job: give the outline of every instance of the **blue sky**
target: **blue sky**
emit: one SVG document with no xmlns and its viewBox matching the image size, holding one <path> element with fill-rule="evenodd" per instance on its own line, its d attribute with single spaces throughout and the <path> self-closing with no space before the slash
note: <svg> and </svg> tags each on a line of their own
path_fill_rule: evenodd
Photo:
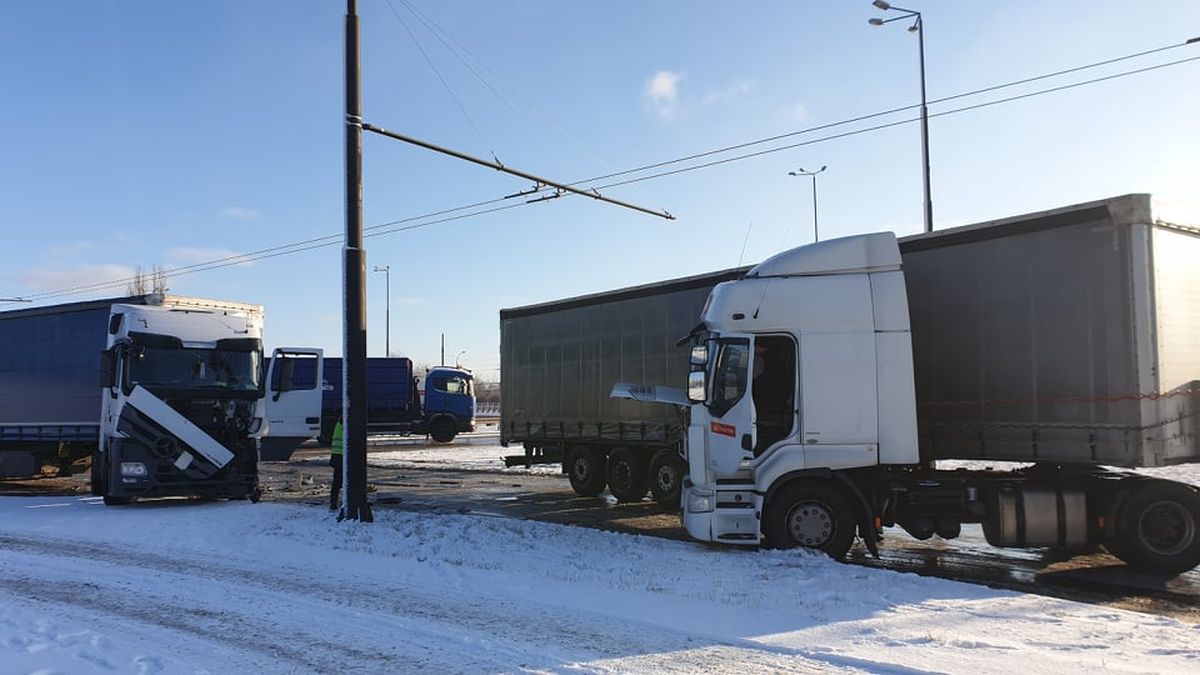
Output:
<svg viewBox="0 0 1200 675">
<path fill-rule="evenodd" d="M 203 2 L 42 2 L 11 5 L 0 28 L 0 76 L 7 104 L 0 106 L 0 216 L 9 253 L 0 276 L 0 297 L 25 296 L 128 275 L 136 265 L 174 267 L 343 231 L 342 2 L 212 0 Z M 362 0 L 364 117 L 375 124 L 557 180 L 581 179 L 918 102 L 917 43 L 903 22 L 872 28 L 870 2 L 441 2 L 406 0 L 462 49 L 478 78 L 399 0 Z M 498 369 L 498 309 L 751 263 L 811 239 L 810 185 L 787 171 L 829 165 L 819 182 L 821 238 L 876 231 L 918 232 L 922 216 L 919 127 L 906 125 L 608 190 L 612 197 L 672 212 L 679 219 L 666 221 L 591 200 L 566 198 L 366 240 L 370 264 L 392 268 L 392 351 L 434 364 L 444 331 L 447 355 L 493 379 Z M 1191 223 L 1200 223 L 1196 200 L 1200 166 L 1200 62 L 930 120 L 935 227 L 946 227 L 1132 192 L 1151 192 L 1175 198 Z M 928 0 L 913 5 L 925 14 L 929 99 L 1176 43 L 1200 35 L 1200 6 L 1192 0 L 959 2 Z M 314 345 L 341 353 L 339 245 L 169 280 L 171 292 L 261 303 L 267 307 L 267 344 Z M 367 226 L 495 198 L 529 187 L 525 181 L 369 134 L 364 140 L 364 207 Z M 369 352 L 384 353 L 384 275 L 369 275 Z M 1200 54 L 1200 44 L 1050 82 L 1054 85 Z M 391 8 L 395 7 L 455 96 L 447 91 Z M 121 294 L 119 289 L 58 299 L 64 301 Z"/>
</svg>

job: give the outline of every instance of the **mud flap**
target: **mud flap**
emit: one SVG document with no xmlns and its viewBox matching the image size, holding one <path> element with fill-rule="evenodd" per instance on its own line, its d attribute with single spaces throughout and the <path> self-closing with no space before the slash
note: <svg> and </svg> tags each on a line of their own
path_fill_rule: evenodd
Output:
<svg viewBox="0 0 1200 675">
<path fill-rule="evenodd" d="M 856 498 L 859 508 L 858 533 L 872 556 L 878 559 L 880 556 L 878 547 L 879 535 L 878 531 L 874 524 L 875 515 L 869 502 L 855 483 L 846 476 L 840 473 L 836 476 L 843 482 Z"/>
</svg>

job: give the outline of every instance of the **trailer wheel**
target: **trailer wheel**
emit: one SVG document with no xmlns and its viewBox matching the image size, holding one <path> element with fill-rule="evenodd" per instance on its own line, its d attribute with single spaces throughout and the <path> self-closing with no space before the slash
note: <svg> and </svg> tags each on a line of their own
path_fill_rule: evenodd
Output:
<svg viewBox="0 0 1200 675">
<path fill-rule="evenodd" d="M 835 559 L 843 559 L 853 543 L 856 526 L 854 507 L 841 490 L 826 482 L 802 481 L 784 486 L 766 507 L 763 524 L 764 533 L 770 546 L 778 548 L 806 547 L 822 550 Z"/>
<path fill-rule="evenodd" d="M 596 496 L 604 490 L 606 479 L 606 459 L 602 452 L 596 449 L 585 446 L 573 447 L 567 457 L 566 470 L 573 489 L 579 496 L 592 497 Z"/>
<path fill-rule="evenodd" d="M 1121 506 L 1117 516 L 1117 542 L 1107 548 L 1131 567 L 1140 571 L 1162 574 L 1179 574 L 1200 565 L 1200 493 L 1185 485 L 1160 481 L 1147 481 L 1137 487 Z"/>
<path fill-rule="evenodd" d="M 456 423 L 451 419 L 447 417 L 440 417 L 432 421 L 430 428 L 430 434 L 435 441 L 439 443 L 448 443 L 453 441 L 457 432 Z"/>
<path fill-rule="evenodd" d="M 658 451 L 652 456 L 649 466 L 649 476 L 650 490 L 656 502 L 664 506 L 680 507 L 681 491 L 684 470 L 677 453 L 671 449 L 663 448 Z"/>
<path fill-rule="evenodd" d="M 607 464 L 607 474 L 609 490 L 619 502 L 623 503 L 640 501 L 646 494 L 648 490 L 648 478 L 645 466 L 640 457 L 633 451 L 625 447 L 617 447 L 610 453 Z"/>
</svg>

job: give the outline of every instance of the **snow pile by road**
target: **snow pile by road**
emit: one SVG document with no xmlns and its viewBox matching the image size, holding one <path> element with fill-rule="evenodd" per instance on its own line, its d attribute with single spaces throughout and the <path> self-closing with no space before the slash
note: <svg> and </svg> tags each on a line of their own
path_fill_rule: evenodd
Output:
<svg viewBox="0 0 1200 675">
<path fill-rule="evenodd" d="M 561 474 L 561 464 L 534 464 L 529 470 L 524 466 L 506 467 L 503 460 L 504 455 L 523 455 L 523 449 L 519 446 L 505 448 L 494 442 L 486 445 L 465 444 L 433 445 L 424 445 L 370 453 L 368 457 L 369 465 L 389 468 L 438 469 L 514 473 Z"/>
<path fill-rule="evenodd" d="M 0 655 L 6 672 L 384 672 L 429 670 L 441 672 L 846 672 L 1057 673 L 1103 669 L 1128 672 L 1197 672 L 1200 668 L 1200 627 L 1158 617 L 837 563 L 805 552 L 750 552 L 518 520 L 377 511 L 375 524 L 337 523 L 325 510 L 283 504 L 177 503 L 105 509 L 90 498 L 0 498 Z"/>
</svg>

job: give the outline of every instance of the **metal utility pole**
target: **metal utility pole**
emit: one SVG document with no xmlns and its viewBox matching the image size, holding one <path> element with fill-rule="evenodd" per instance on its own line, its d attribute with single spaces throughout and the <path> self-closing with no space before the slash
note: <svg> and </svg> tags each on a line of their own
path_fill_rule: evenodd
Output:
<svg viewBox="0 0 1200 675">
<path fill-rule="evenodd" d="M 345 117 L 346 229 L 343 260 L 344 286 L 344 343 L 345 365 L 343 372 L 343 414 L 345 439 L 343 504 L 338 518 L 370 522 L 373 518 L 367 499 L 366 462 L 366 380 L 367 336 L 365 302 L 366 277 L 362 214 L 362 132 L 359 47 L 359 27 L 355 0 L 348 0 L 345 27 Z"/>
<path fill-rule="evenodd" d="M 440 358 L 439 365 L 446 365 L 445 356 L 445 337 L 443 332 L 441 335 L 441 353 Z"/>
<path fill-rule="evenodd" d="M 390 265 L 383 266 L 374 266 L 373 272 L 384 272 L 386 278 L 385 333 L 385 357 L 390 357 Z"/>
<path fill-rule="evenodd" d="M 801 168 L 793 172 L 789 172 L 789 175 L 798 177 L 803 176 L 808 176 L 812 178 L 812 193 L 813 215 L 814 243 L 819 242 L 818 225 L 817 188 L 817 175 L 825 171 L 828 167 L 824 165 L 818 170 L 813 172 L 809 172 Z"/>
<path fill-rule="evenodd" d="M 918 34 L 920 87 L 921 91 L 921 114 L 922 160 L 924 195 L 924 220 L 925 232 L 933 232 L 933 215 L 931 191 L 931 177 L 925 67 L 925 54 L 923 38 L 925 29 L 921 12 L 892 5 L 885 0 L 874 0 L 873 5 L 883 11 L 895 10 L 904 14 L 890 19 L 874 18 L 869 19 L 868 24 L 875 26 L 882 26 L 895 21 L 915 18 L 914 22 L 907 30 Z"/>
</svg>

